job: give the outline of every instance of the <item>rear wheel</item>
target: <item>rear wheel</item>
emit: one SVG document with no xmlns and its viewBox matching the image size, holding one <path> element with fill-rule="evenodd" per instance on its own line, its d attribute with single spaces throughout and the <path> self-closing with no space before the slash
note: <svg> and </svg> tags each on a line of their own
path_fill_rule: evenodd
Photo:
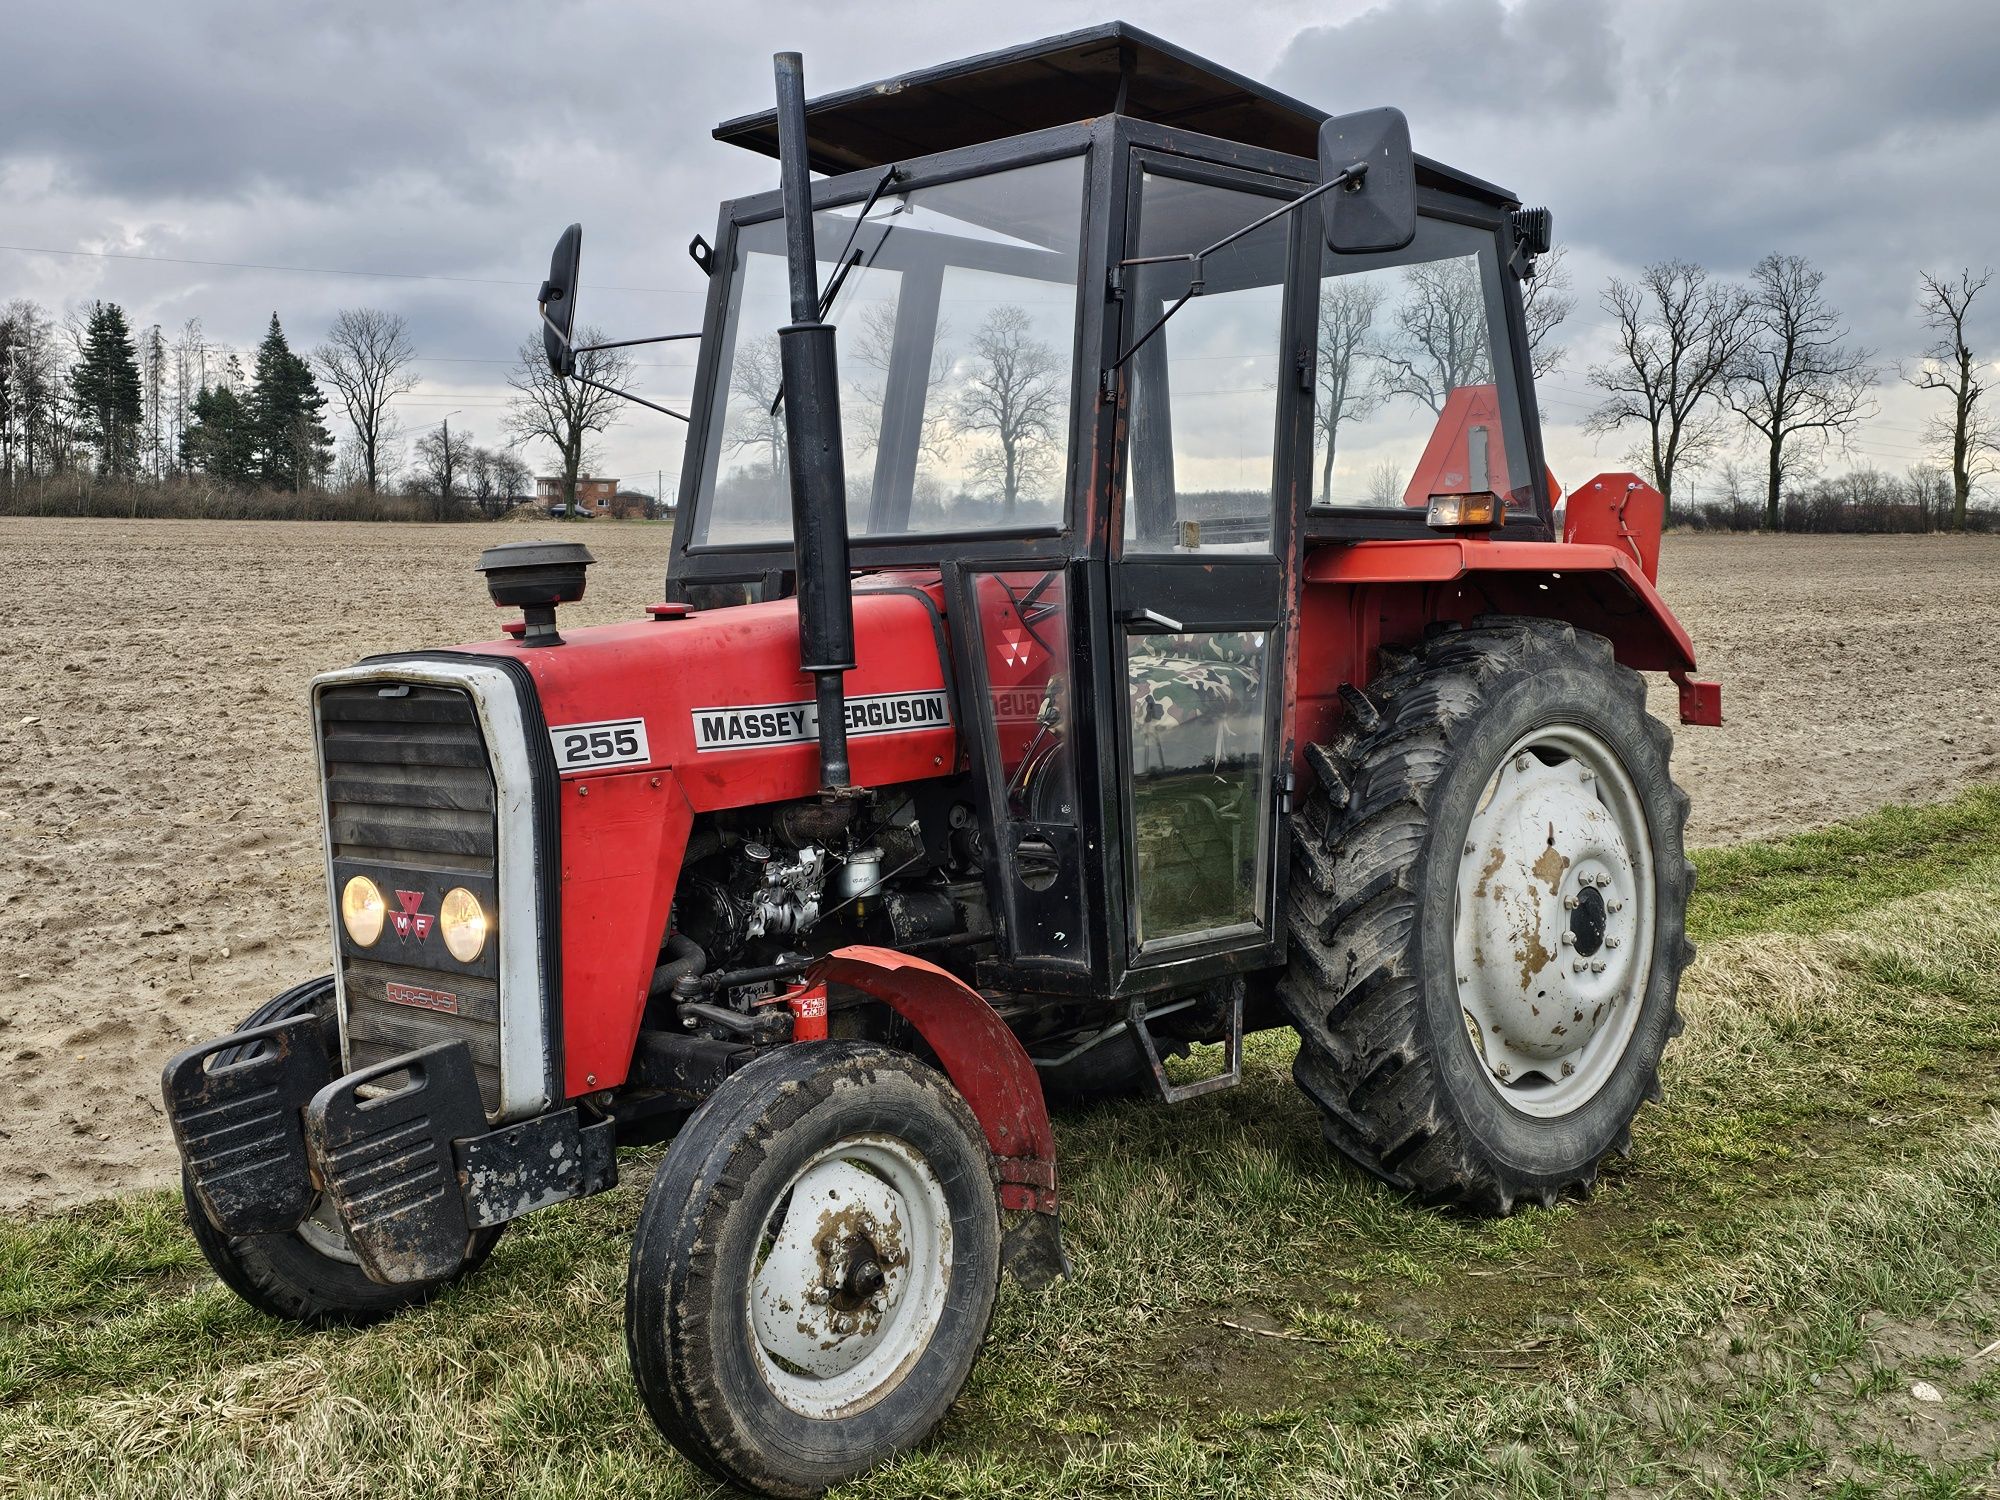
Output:
<svg viewBox="0 0 2000 1500">
<path fill-rule="evenodd" d="M 322 1195 L 296 1230 L 274 1234 L 230 1236 L 217 1229 L 202 1210 L 190 1179 L 183 1173 L 184 1206 L 194 1238 L 220 1279 L 243 1300 L 270 1316 L 311 1325 L 361 1325 L 425 1302 L 485 1262 L 505 1226 L 475 1231 L 469 1239 L 465 1259 L 454 1276 L 432 1281 L 385 1285 L 368 1278 L 336 1214 Z M 238 1031 L 312 1012 L 321 1017 L 330 1047 L 338 1047 L 334 1025 L 334 979 L 329 975 L 295 986 L 250 1014 Z"/>
<path fill-rule="evenodd" d="M 787 1046 L 744 1067 L 706 1101 L 677 1136 L 649 1191 L 633 1247 L 626 1307 L 627 1345 L 642 1397 L 663 1434 L 704 1471 L 727 1482 L 776 1496 L 813 1496 L 920 1441 L 939 1422 L 964 1383 L 992 1315 L 999 1267 L 998 1199 L 983 1136 L 967 1105 L 938 1073 L 909 1057 L 871 1044 L 827 1042 Z"/>
<path fill-rule="evenodd" d="M 1680 972 L 1693 955 L 1683 927 L 1693 872 L 1682 851 L 1687 798 L 1669 778 L 1670 733 L 1644 711 L 1644 681 L 1614 662 L 1608 641 L 1552 621 L 1490 619 L 1435 635 L 1351 701 L 1348 724 L 1334 743 L 1308 751 L 1317 783 L 1294 821 L 1290 964 L 1279 993 L 1303 1041 L 1294 1077 L 1323 1110 L 1326 1136 L 1370 1172 L 1432 1200 L 1494 1214 L 1591 1186 L 1606 1153 L 1627 1148 L 1632 1117 L 1658 1090 L 1658 1059 L 1679 1024 L 1675 1004 Z"/>
</svg>

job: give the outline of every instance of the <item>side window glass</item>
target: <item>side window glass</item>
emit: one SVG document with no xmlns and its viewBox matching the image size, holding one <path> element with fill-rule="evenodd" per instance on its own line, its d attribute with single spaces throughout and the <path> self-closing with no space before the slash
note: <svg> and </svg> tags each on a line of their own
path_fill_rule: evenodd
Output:
<svg viewBox="0 0 2000 1500">
<path fill-rule="evenodd" d="M 1496 251 L 1489 231 L 1425 218 L 1411 248 L 1385 256 L 1325 255 L 1317 315 L 1312 503 L 1316 507 L 1425 507 L 1434 494 L 1491 491 L 1513 506 L 1530 504 L 1532 491 L 1521 445 L 1518 408 L 1505 358 L 1505 324 Z"/>
<path fill-rule="evenodd" d="M 1283 340 L 1284 283 L 1290 243 L 1288 221 L 1280 218 L 1205 261 L 1202 289 L 1132 357 L 1129 450 L 1124 537 L 1126 554 L 1268 553 L 1272 548 L 1278 388 Z M 1271 212 L 1283 199 L 1147 172 L 1142 183 L 1140 231 L 1133 257 L 1196 251 Z M 1126 337 L 1135 339 L 1191 288 L 1187 263 L 1128 267 Z"/>
<path fill-rule="evenodd" d="M 1256 922 L 1262 917 L 1264 845 L 1270 823 L 1264 746 L 1270 637 L 1262 631 L 1128 635 L 1126 647 L 1138 938 L 1142 948 L 1173 939 L 1189 939 Z"/>
<path fill-rule="evenodd" d="M 1066 575 L 1059 566 L 987 572 L 976 575 L 971 584 L 979 645 L 979 673 L 988 708 L 983 729 L 993 780 L 998 783 L 999 818 L 994 837 L 1011 944 L 1016 957 L 1081 960 L 1086 953 L 1080 905 L 1081 878 Z"/>
</svg>

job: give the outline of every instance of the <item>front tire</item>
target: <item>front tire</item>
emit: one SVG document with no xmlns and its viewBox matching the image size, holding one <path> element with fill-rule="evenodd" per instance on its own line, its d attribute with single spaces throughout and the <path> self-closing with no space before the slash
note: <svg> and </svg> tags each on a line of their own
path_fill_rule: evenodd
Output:
<svg viewBox="0 0 2000 1500">
<path fill-rule="evenodd" d="M 957 1397 L 987 1330 L 997 1291 L 1000 1245 L 997 1190 L 983 1135 L 968 1106 L 941 1076 L 913 1058 L 875 1045 L 837 1041 L 786 1046 L 744 1067 L 705 1102 L 675 1139 L 649 1191 L 633 1246 L 626 1306 L 627 1345 L 641 1396 L 663 1435 L 705 1472 L 728 1483 L 776 1496 L 814 1496 L 924 1439 Z"/>
<path fill-rule="evenodd" d="M 1645 713 L 1643 679 L 1616 664 L 1604 638 L 1547 620 L 1491 618 L 1434 635 L 1349 701 L 1348 721 L 1334 743 L 1308 750 L 1317 783 L 1294 821 L 1290 964 L 1278 992 L 1302 1039 L 1294 1078 L 1322 1110 L 1326 1137 L 1371 1173 L 1428 1201 L 1496 1215 L 1592 1187 L 1605 1154 L 1628 1149 L 1633 1116 L 1658 1090 L 1660 1053 L 1680 1028 L 1675 1006 L 1680 973 L 1693 956 L 1684 927 L 1694 870 L 1682 851 L 1688 799 L 1669 777 L 1670 733 Z"/>
<path fill-rule="evenodd" d="M 309 1326 L 361 1326 L 425 1302 L 484 1263 L 505 1226 L 473 1231 L 460 1269 L 451 1276 L 432 1281 L 385 1285 L 368 1278 L 338 1219 L 322 1196 L 298 1228 L 280 1233 L 231 1237 L 209 1222 L 186 1173 L 182 1173 L 185 1212 L 195 1240 L 219 1278 L 243 1300 L 269 1316 Z M 311 1012 L 320 1016 L 330 1048 L 336 1049 L 334 981 L 330 974 L 293 987 L 257 1009 L 236 1029 L 240 1031 Z"/>
</svg>

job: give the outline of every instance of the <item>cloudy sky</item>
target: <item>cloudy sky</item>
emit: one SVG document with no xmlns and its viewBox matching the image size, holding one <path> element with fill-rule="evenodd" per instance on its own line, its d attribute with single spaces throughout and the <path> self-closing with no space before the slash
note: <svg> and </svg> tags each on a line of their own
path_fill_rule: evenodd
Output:
<svg viewBox="0 0 2000 1500">
<path fill-rule="evenodd" d="M 338 307 L 372 304 L 405 314 L 422 357 L 422 385 L 398 409 L 407 429 L 451 413 L 482 442 L 498 442 L 506 367 L 533 319 L 532 294 L 556 231 L 575 218 L 586 223 L 585 318 L 631 334 L 694 326 L 703 282 L 682 247 L 713 227 L 717 199 L 776 185 L 776 163 L 710 140 L 714 122 L 767 104 L 773 49 L 802 49 L 815 94 L 1118 16 L 1329 109 L 1393 102 L 1407 111 L 1417 147 L 1552 207 L 1577 280 L 1568 362 L 1542 389 L 1557 474 L 1573 481 L 1618 460 L 1625 444 L 1575 430 L 1591 399 L 1583 371 L 1602 348 L 1596 296 L 1604 278 L 1673 254 L 1736 277 L 1771 249 L 1809 256 L 1892 384 L 1850 458 L 1897 470 L 1918 457 L 1927 399 L 1894 387 L 1891 363 L 1923 345 L 1913 306 L 1917 272 L 2000 263 L 2000 7 L 1991 0 L 1791 0 L 1399 0 L 1269 4 L 1134 0 L 1097 15 L 1052 2 L 714 5 L 496 0 L 289 2 L 285 0 L 70 0 L 9 8 L 0 138 L 0 300 L 25 295 L 58 309 L 101 296 L 170 331 L 196 316 L 214 343 L 250 348 L 274 309 L 298 345 L 315 342 Z M 635 408 L 604 442 L 601 468 L 647 490 L 679 471 L 683 429 Z M 644 389 L 670 401 L 687 393 L 687 353 L 642 351 Z M 1978 324 L 1986 347 L 2000 356 L 2000 288 Z"/>
</svg>

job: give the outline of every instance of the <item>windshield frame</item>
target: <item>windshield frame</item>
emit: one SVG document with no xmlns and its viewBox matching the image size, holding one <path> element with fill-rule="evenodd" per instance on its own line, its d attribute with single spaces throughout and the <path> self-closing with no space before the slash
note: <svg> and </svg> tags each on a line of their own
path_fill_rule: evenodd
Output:
<svg viewBox="0 0 2000 1500">
<path fill-rule="evenodd" d="M 710 449 L 716 404 L 727 395 L 717 390 L 740 236 L 745 230 L 782 217 L 781 194 L 773 190 L 722 203 L 719 219 L 677 507 L 671 577 L 754 579 L 769 571 L 790 571 L 793 547 L 789 536 L 767 540 L 710 543 L 696 540 L 699 509 L 713 456 Z M 1102 304 L 1102 246 L 1106 205 L 1097 185 L 1110 132 L 1106 121 L 1059 127 L 994 143 L 899 162 L 903 176 L 883 198 L 1073 157 L 1082 162 L 1082 184 L 1076 207 L 1079 229 L 1076 312 L 1069 349 L 1074 392 L 1094 385 Z M 912 553 L 927 559 L 976 549 L 981 554 L 1066 556 L 1078 523 L 1073 503 L 1081 467 L 1095 461 L 1088 433 L 1096 402 L 1072 399 L 1062 418 L 1069 438 L 1060 485 L 1060 521 L 1018 526 L 852 536 L 849 550 L 856 568 L 907 563 Z M 882 168 L 874 167 L 813 182 L 814 212 L 859 207 L 882 180 Z M 766 568 L 745 565 L 769 560 Z"/>
<path fill-rule="evenodd" d="M 1102 374 L 1123 349 L 1121 305 L 1109 291 L 1115 248 L 1124 245 L 1134 147 L 1261 176 L 1311 182 L 1318 167 L 1309 159 L 1166 125 L 1110 115 L 975 146 L 901 160 L 905 191 L 1074 156 L 1083 156 L 1082 233 L 1074 356 L 1076 373 L 1061 527 L 970 532 L 900 533 L 891 538 L 852 537 L 849 556 L 855 570 L 942 566 L 964 561 L 1106 559 L 1110 554 L 1111 493 L 1122 481 L 1125 393 L 1107 398 Z M 749 583 L 772 598 L 787 593 L 795 559 L 790 542 L 694 544 L 694 529 L 739 227 L 780 216 L 780 195 L 775 188 L 721 203 L 695 376 L 667 578 L 668 598 L 683 598 L 690 583 Z M 1518 280 L 1505 272 L 1503 286 L 1511 369 L 1535 500 L 1535 513 L 1512 516 L 1494 540 L 1545 540 L 1554 535 L 1535 381 L 1527 367 L 1527 333 Z M 1333 541 L 1437 538 L 1420 512 L 1313 507 L 1301 497 L 1292 513 L 1292 549 Z M 1425 180 L 1420 163 L 1419 213 L 1473 226 L 1492 234 L 1506 264 L 1514 199 L 1495 188 L 1491 201 Z M 814 181 L 814 211 L 858 206 L 882 179 L 880 165 Z M 1311 338 L 1312 299 L 1300 297 L 1288 344 Z M 1298 234 L 1317 238 L 1317 214 L 1298 215 Z"/>
</svg>

